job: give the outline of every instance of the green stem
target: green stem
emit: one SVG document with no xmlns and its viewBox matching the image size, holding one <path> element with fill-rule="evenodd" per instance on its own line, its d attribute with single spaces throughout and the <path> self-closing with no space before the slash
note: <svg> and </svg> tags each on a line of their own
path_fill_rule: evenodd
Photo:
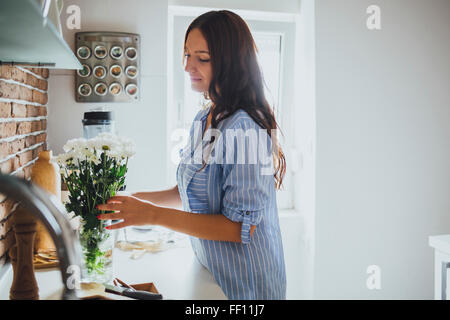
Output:
<svg viewBox="0 0 450 320">
<path fill-rule="evenodd" d="M 88 190 L 89 186 L 90 169 L 90 165 L 88 161 L 87 162 L 87 157 L 86 155 L 85 172 L 86 178 L 85 191 L 88 208 L 89 212 L 92 212 L 92 208 L 91 206 L 89 194 Z"/>
</svg>

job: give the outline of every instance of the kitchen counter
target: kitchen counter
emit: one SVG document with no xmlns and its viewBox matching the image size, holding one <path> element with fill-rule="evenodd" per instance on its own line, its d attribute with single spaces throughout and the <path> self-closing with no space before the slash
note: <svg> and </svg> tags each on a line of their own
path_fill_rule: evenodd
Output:
<svg viewBox="0 0 450 320">
<path fill-rule="evenodd" d="M 159 292 L 163 295 L 164 299 L 203 300 L 209 299 L 218 300 L 226 299 L 225 295 L 214 279 L 210 272 L 199 263 L 192 250 L 188 237 L 175 233 L 177 237 L 172 247 L 160 252 L 147 252 L 135 259 L 131 258 L 134 252 L 114 248 L 113 257 L 113 265 L 114 275 L 129 284 L 153 282 Z M 63 286 L 59 269 L 35 270 L 37 282 L 40 290 L 40 299 L 59 299 Z M 9 269 L 0 281 L 0 299 L 9 299 L 9 291 L 12 281 L 12 271 L 10 265 Z M 132 228 L 126 228 L 127 240 L 135 239 L 140 240 L 150 232 L 136 231 Z M 119 240 L 123 240 L 123 230 L 119 235 Z"/>
<path fill-rule="evenodd" d="M 444 234 L 446 235 L 440 235 L 430 236 L 429 239 L 429 245 L 437 250 L 450 254 L 450 235 Z"/>
</svg>

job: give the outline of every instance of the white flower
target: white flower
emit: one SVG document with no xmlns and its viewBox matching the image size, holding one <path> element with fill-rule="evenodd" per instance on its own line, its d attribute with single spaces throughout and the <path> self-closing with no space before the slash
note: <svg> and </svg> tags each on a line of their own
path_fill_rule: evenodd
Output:
<svg viewBox="0 0 450 320">
<path fill-rule="evenodd" d="M 100 152 L 96 152 L 96 148 L 91 145 L 88 141 L 85 145 L 85 147 L 77 151 L 77 157 L 80 161 L 83 160 L 87 160 L 88 162 L 92 162 L 96 164 L 100 163 Z"/>
<path fill-rule="evenodd" d="M 103 142 L 101 140 L 97 139 L 89 139 L 87 142 L 87 144 L 88 148 L 92 150 L 92 152 L 97 151 L 98 154 L 101 153 L 102 147 Z"/>
<path fill-rule="evenodd" d="M 55 159 L 61 167 L 66 167 L 72 165 L 76 165 L 82 161 L 87 161 L 98 165 L 101 161 L 101 156 L 103 152 L 108 157 L 116 159 L 119 163 L 134 156 L 135 152 L 135 143 L 129 139 L 109 133 L 101 133 L 94 138 L 87 140 L 83 138 L 71 139 L 64 145 L 63 150 L 66 152 L 55 157 Z"/>
<path fill-rule="evenodd" d="M 122 146 L 122 153 L 123 157 L 127 158 L 131 158 L 134 156 L 136 147 L 134 142 L 132 140 L 122 137 L 120 137 L 119 140 Z"/>
<path fill-rule="evenodd" d="M 105 151 L 105 154 L 109 157 L 114 158 L 119 161 L 122 159 L 122 150 L 117 147 L 113 148 L 115 149 L 112 149 Z"/>
<path fill-rule="evenodd" d="M 126 158 L 130 158 L 129 159 L 133 157 L 135 153 L 135 151 L 134 147 L 128 147 L 126 148 L 125 148 L 123 152 L 123 156 Z"/>
<path fill-rule="evenodd" d="M 59 155 L 54 158 L 55 160 L 61 168 L 64 167 L 74 164 L 78 158 L 75 151 L 71 150 L 73 151 L 66 152 Z"/>
<path fill-rule="evenodd" d="M 75 215 L 75 214 L 72 210 L 68 215 L 69 222 L 73 230 L 78 231 L 80 231 L 84 223 L 83 219 L 79 216 Z"/>
<path fill-rule="evenodd" d="M 87 140 L 83 138 L 75 138 L 77 139 L 72 139 L 68 141 L 67 142 L 63 147 L 64 152 L 68 152 L 72 150 L 75 151 L 85 148 L 87 145 Z"/>
<path fill-rule="evenodd" d="M 54 161 L 60 166 L 61 166 L 63 161 L 62 159 L 64 154 L 60 154 L 56 156 L 54 156 L 52 157 L 52 161 Z"/>
<path fill-rule="evenodd" d="M 95 148 L 98 152 L 99 154 L 104 152 L 107 156 L 113 157 L 117 157 L 120 155 L 121 151 L 121 146 L 116 136 L 112 134 L 108 133 L 101 133 L 96 137 L 92 139 L 91 143 Z"/>
<path fill-rule="evenodd" d="M 96 148 L 101 151 L 106 153 L 107 156 L 114 158 L 118 160 L 122 160 L 127 158 L 131 158 L 135 153 L 135 147 L 133 142 L 129 139 L 109 133 L 101 133 L 96 137 L 92 143 L 95 144 Z"/>
</svg>

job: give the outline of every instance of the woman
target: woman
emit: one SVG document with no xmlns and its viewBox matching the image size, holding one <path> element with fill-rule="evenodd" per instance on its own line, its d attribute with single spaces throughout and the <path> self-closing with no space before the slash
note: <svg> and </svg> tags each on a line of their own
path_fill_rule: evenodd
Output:
<svg viewBox="0 0 450 320">
<path fill-rule="evenodd" d="M 276 141 L 275 131 L 277 126 L 273 113 L 264 96 L 263 81 L 257 62 L 255 44 L 247 25 L 238 15 L 228 11 L 211 11 L 196 18 L 190 25 L 185 36 L 185 71 L 190 74 L 192 89 L 203 93 L 211 102 L 210 106 L 200 111 L 196 116 L 190 132 L 190 143 L 181 151 L 181 160 L 177 170 L 177 186 L 165 191 L 135 193 L 131 196 L 116 196 L 97 208 L 118 212 L 99 215 L 99 220 L 124 219 L 108 229 L 116 229 L 132 225 L 158 225 L 190 235 L 192 247 L 198 259 L 212 274 L 229 299 L 286 299 L 286 281 L 283 251 L 277 211 L 275 188 L 280 188 L 285 170 L 284 156 Z M 269 157 L 260 156 L 261 151 L 268 153 Z M 270 169 L 269 174 L 262 169 L 268 165 Z M 256 162 L 254 155 L 257 145 L 258 149 Z M 175 209 L 182 205 L 184 211 Z"/>
</svg>

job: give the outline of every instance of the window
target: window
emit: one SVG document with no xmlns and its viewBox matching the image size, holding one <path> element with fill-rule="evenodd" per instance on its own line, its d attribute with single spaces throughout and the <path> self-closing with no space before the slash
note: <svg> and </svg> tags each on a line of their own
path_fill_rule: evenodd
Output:
<svg viewBox="0 0 450 320">
<path fill-rule="evenodd" d="M 247 21 L 258 49 L 258 61 L 263 74 L 265 85 L 265 94 L 269 104 L 273 106 L 275 115 L 284 135 L 281 139 L 283 150 L 288 161 L 291 143 L 289 138 L 293 137 L 292 115 L 291 117 L 293 101 L 293 71 L 294 58 L 295 20 L 293 16 L 285 14 L 277 21 L 276 16 L 265 14 L 259 17 L 255 12 L 248 14 L 233 10 Z M 172 134 L 178 129 L 189 130 L 192 121 L 204 101 L 202 95 L 191 90 L 190 81 L 181 64 L 185 32 L 193 19 L 202 13 L 213 9 L 186 7 L 169 6 L 169 38 L 168 99 L 168 145 L 169 159 L 173 158 L 173 148 L 183 143 L 173 140 L 180 137 Z M 284 182 L 284 190 L 277 192 L 278 209 L 293 209 L 293 189 L 289 161 Z M 174 174 L 177 164 L 172 161 L 169 165 L 168 179 L 172 183 L 177 183 Z"/>
<path fill-rule="evenodd" d="M 265 85 L 265 96 L 268 101 L 274 108 L 276 118 L 278 118 L 279 108 L 280 107 L 279 98 L 281 71 L 281 56 L 282 34 L 275 34 L 260 32 L 252 32 L 258 51 L 258 62 L 263 74 Z"/>
</svg>

